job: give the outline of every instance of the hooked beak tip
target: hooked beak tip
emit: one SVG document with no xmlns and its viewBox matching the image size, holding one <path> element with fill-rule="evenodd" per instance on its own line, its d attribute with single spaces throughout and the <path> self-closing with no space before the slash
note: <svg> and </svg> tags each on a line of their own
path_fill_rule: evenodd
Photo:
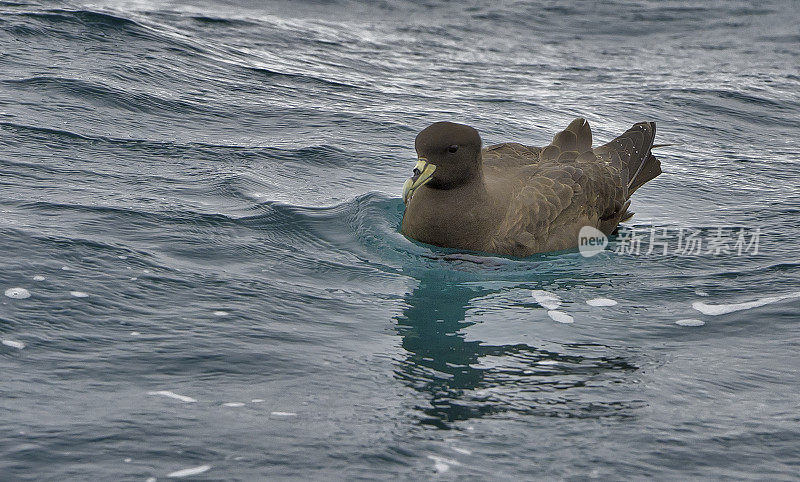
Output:
<svg viewBox="0 0 800 482">
<path fill-rule="evenodd" d="M 421 187 L 429 181 L 435 170 L 436 166 L 432 164 L 425 158 L 419 158 L 414 169 L 414 175 L 410 178 L 406 180 L 403 186 L 403 200 L 406 205 L 409 202 L 415 191 Z"/>
</svg>

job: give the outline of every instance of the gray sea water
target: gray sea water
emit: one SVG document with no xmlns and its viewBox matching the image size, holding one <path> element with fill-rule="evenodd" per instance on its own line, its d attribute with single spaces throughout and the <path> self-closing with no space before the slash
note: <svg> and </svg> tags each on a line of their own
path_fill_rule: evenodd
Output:
<svg viewBox="0 0 800 482">
<path fill-rule="evenodd" d="M 210 480 L 493 479 L 796 479 L 800 465 L 800 263 L 797 246 L 800 231 L 800 16 L 797 1 L 635 2 L 374 2 L 50 1 L 0 0 L 0 388 L 0 480 Z M 487 144 L 511 140 L 541 146 L 577 115 L 587 118 L 601 143 L 641 120 L 657 121 L 663 174 L 634 194 L 635 216 L 601 254 L 557 253 L 522 259 L 460 253 L 412 242 L 400 234 L 402 184 L 414 166 L 414 135 L 432 121 L 451 120 L 475 126 Z M 689 235 L 701 246 L 687 251 Z"/>
</svg>

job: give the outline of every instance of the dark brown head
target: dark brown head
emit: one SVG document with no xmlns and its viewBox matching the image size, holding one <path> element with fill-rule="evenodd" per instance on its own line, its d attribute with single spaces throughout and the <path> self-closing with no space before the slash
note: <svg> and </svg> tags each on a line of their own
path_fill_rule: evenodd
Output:
<svg viewBox="0 0 800 482">
<path fill-rule="evenodd" d="M 481 174 L 481 139 L 479 133 L 474 128 L 460 124 L 448 122 L 436 122 L 423 130 L 417 135 L 415 143 L 418 159 L 417 165 L 414 170 L 414 176 L 405 183 L 404 190 L 404 199 L 407 203 L 414 191 L 423 185 L 433 189 L 451 189 L 472 181 Z"/>
</svg>

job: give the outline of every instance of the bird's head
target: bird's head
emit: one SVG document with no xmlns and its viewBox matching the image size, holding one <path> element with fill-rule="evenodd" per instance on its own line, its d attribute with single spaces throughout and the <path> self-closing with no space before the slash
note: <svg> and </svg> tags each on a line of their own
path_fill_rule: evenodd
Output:
<svg viewBox="0 0 800 482">
<path fill-rule="evenodd" d="M 424 185 L 433 189 L 451 189 L 469 182 L 480 175 L 481 165 L 481 139 L 479 133 L 474 128 L 460 124 L 448 122 L 437 122 L 422 130 L 416 137 L 415 146 L 418 157 L 413 176 L 405 182 L 403 190 L 403 198 L 406 203 L 410 200 L 416 190 Z"/>
</svg>

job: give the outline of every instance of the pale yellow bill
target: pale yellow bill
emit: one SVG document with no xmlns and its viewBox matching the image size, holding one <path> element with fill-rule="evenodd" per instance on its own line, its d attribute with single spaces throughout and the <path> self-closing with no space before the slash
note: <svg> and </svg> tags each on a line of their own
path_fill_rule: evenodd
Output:
<svg viewBox="0 0 800 482">
<path fill-rule="evenodd" d="M 427 159 L 419 158 L 415 166 L 415 175 L 412 177 L 406 180 L 403 186 L 403 197 L 404 203 L 408 203 L 416 190 L 428 182 L 436 168 L 436 166 L 428 162 Z"/>
</svg>

